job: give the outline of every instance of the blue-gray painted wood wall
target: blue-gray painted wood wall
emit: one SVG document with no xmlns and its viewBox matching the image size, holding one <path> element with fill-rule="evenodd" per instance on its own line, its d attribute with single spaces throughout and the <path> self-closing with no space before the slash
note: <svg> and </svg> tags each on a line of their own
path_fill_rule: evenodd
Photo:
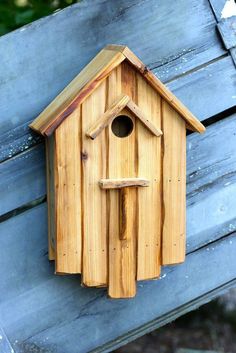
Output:
<svg viewBox="0 0 236 353">
<path fill-rule="evenodd" d="M 231 49 L 227 50 L 218 30 L 224 1 L 220 0 L 117 0 L 83 0 L 78 4 L 0 38 L 0 189 L 1 193 L 0 212 L 0 328 L 0 353 L 60 353 L 107 352 L 157 327 L 210 300 L 236 284 L 236 234 L 236 116 L 235 112 L 236 92 L 236 75 Z M 45 161 L 43 140 L 29 130 L 27 125 L 61 90 L 102 47 L 108 43 L 127 44 L 181 100 L 203 121 L 209 125 L 204 135 L 190 134 L 187 141 L 187 260 L 183 265 L 165 268 L 159 281 L 139 282 L 137 298 L 130 300 L 108 300 L 105 289 L 81 288 L 79 276 L 54 276 L 53 265 L 47 261 L 47 220 L 45 196 Z"/>
</svg>

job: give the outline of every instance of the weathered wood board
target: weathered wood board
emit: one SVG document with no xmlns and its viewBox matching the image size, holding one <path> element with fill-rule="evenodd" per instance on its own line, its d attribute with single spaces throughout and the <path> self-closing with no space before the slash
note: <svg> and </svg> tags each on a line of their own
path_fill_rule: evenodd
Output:
<svg viewBox="0 0 236 353">
<path fill-rule="evenodd" d="M 18 339 L 18 352 L 23 339 L 27 340 L 24 344 L 36 344 L 42 347 L 42 342 L 53 350 L 56 342 L 47 343 L 47 337 L 53 337 L 53 331 L 62 334 L 60 330 L 61 324 L 65 332 L 74 332 L 75 327 L 84 334 L 83 327 L 95 313 L 98 320 L 104 317 L 98 313 L 101 305 L 107 307 L 107 315 L 116 316 L 118 322 L 123 322 L 123 314 L 118 312 L 121 308 L 120 303 L 127 308 L 127 304 L 122 301 L 118 301 L 114 308 L 114 302 L 106 299 L 105 291 L 85 288 L 80 288 L 80 278 L 75 276 L 69 277 L 54 277 L 53 272 L 53 267 L 47 260 L 47 219 L 45 203 L 0 224 L 0 232 L 4 234 L 0 259 L 1 276 L 0 289 L 2 301 L 0 305 L 0 312 L 1 322 L 7 335 L 13 344 Z M 233 196 L 236 191 L 236 158 L 234 153 L 236 124 L 235 115 L 208 127 L 206 134 L 200 137 L 195 134 L 188 136 L 188 200 L 187 225 L 189 229 L 187 234 L 188 252 L 196 257 L 196 262 L 202 263 L 201 267 L 204 274 L 196 270 L 196 263 L 189 267 L 188 256 L 186 264 L 168 269 L 168 273 L 163 272 L 161 281 L 144 282 L 139 284 L 137 299 L 129 303 L 130 309 L 130 318 L 136 313 L 135 307 L 142 305 L 140 301 L 143 296 L 152 301 L 161 300 L 162 306 L 155 304 L 159 311 L 163 307 L 164 312 L 171 310 L 163 298 L 172 297 L 167 294 L 169 290 L 173 291 L 173 286 L 165 284 L 169 275 L 173 276 L 169 283 L 175 282 L 177 291 L 181 291 L 180 285 L 191 280 L 192 292 L 190 289 L 188 294 L 192 301 L 196 300 L 196 305 L 204 302 L 205 298 L 196 299 L 200 294 L 198 288 L 204 288 L 207 301 L 215 294 L 206 294 L 212 289 L 220 287 L 225 279 L 225 272 L 236 279 L 235 268 L 232 260 L 232 270 L 225 262 L 225 255 L 221 257 L 216 251 L 215 241 L 236 230 L 235 200 Z M 156 325 L 160 325 L 193 306 L 181 302 L 181 296 L 177 297 L 180 309 L 167 316 L 155 313 L 151 317 L 149 312 L 142 311 L 148 322 L 156 318 Z M 99 337 L 94 343 L 94 348 L 116 337 L 106 330 L 106 334 L 100 331 Z M 234 235 L 231 239 L 225 238 L 226 250 L 219 239 L 219 251 L 230 256 L 229 251 L 234 242 Z M 122 334 L 126 331 L 142 325 L 137 317 L 132 320 L 118 334 Z M 217 280 L 214 274 L 215 262 L 222 261 L 221 269 Z M 38 322 L 37 326 L 33 325 L 35 318 L 34 311 L 37 306 L 37 316 L 43 311 L 42 319 Z M 178 271 L 182 271 L 183 267 L 190 272 L 184 274 L 185 282 L 179 279 Z M 136 336 L 131 335 L 111 344 L 110 348 Z M 31 311 L 25 320 L 24 306 L 28 307 L 30 302 Z M 47 326 L 53 327 L 47 333 L 37 334 Z M 45 316 L 45 305 L 54 308 Z M 142 330 L 151 330 L 155 325 L 151 323 Z M 61 301 L 67 302 L 67 309 L 61 309 Z M 69 338 L 63 346 L 64 351 L 70 345 Z M 196 213 L 202 220 L 200 229 L 196 217 Z M 202 252 L 206 253 L 206 263 L 202 262 Z M 35 228 L 35 219 L 40 220 L 40 224 Z M 14 262 L 8 255 L 10 250 L 14 257 Z M 28 343 L 27 337 L 37 335 Z M 197 286 L 195 276 L 199 276 L 197 281 L 203 285 Z M 85 352 L 88 347 L 84 346 L 80 352 Z M 193 251 L 204 246 L 203 251 Z M 103 322 L 96 321 L 96 325 L 101 326 Z M 146 332 L 139 329 L 137 335 Z M 76 316 L 81 324 L 77 327 Z M 3 269 L 7 267 L 11 276 Z M 167 290 L 163 293 L 163 282 Z M 70 348 L 76 343 L 73 339 Z M 222 143 L 226 137 L 227 144 Z M 17 261 L 20 257 L 25 261 Z M 212 275 L 208 272 L 212 267 Z M 62 317 L 66 324 L 62 325 Z M 213 211 L 208 213 L 209 207 Z M 223 147 L 217 150 L 218 145 Z M 112 307 L 115 311 L 109 312 Z M 27 279 L 24 273 L 28 273 Z"/>
<path fill-rule="evenodd" d="M 32 207 L 45 197 L 45 159 L 43 144 L 33 147 L 41 140 L 29 132 L 27 125 L 106 43 L 113 42 L 129 45 L 154 71 L 157 76 L 166 82 L 173 92 L 202 120 L 224 112 L 235 107 L 235 68 L 216 31 L 216 21 L 208 0 L 176 1 L 174 8 L 171 1 L 157 2 L 153 0 L 137 2 L 133 0 L 117 2 L 84 0 L 78 4 L 47 18 L 41 20 L 1 38 L 0 79 L 1 134 L 0 160 L 5 162 L 0 164 L 1 216 L 0 232 L 1 236 L 0 261 L 0 325 L 3 331 L 5 353 L 13 348 L 15 353 L 32 350 L 54 353 L 73 353 L 93 351 L 106 352 L 164 324 L 187 311 L 211 299 L 236 283 L 234 256 L 235 252 L 235 235 L 227 236 L 236 230 L 236 197 L 235 114 L 207 128 L 206 134 L 200 137 L 192 133 L 187 140 L 187 262 L 179 267 L 167 268 L 160 281 L 152 281 L 138 284 L 137 297 L 131 301 L 111 301 L 106 298 L 105 289 L 80 288 L 80 276 L 54 277 L 53 267 L 47 260 L 47 212 L 45 203 Z M 222 0 L 210 0 L 213 5 L 220 15 Z M 94 333 L 92 340 L 87 329 L 88 325 Z M 33 208 L 21 213 L 26 205 Z M 150 303 L 149 310 L 145 305 L 147 297 Z M 215 275 L 216 266 L 221 270 Z M 63 47 L 63 56 L 58 54 Z M 160 34 L 157 42 L 156 33 Z"/>
<path fill-rule="evenodd" d="M 198 244 L 198 239 L 202 238 L 205 242 L 218 236 L 223 236 L 225 231 L 233 231 L 235 226 L 234 219 L 234 199 L 230 196 L 235 192 L 234 183 L 236 179 L 235 172 L 236 167 L 235 142 L 236 117 L 235 114 L 230 117 L 216 123 L 208 127 L 206 133 L 200 136 L 196 134 L 192 134 L 187 137 L 187 197 L 188 213 L 192 216 L 187 218 L 187 230 L 189 247 L 194 244 Z M 3 206 L 7 204 L 8 199 L 10 200 L 7 211 L 14 211 L 14 198 L 21 201 L 16 206 L 23 206 L 25 203 L 25 199 L 21 200 L 22 193 L 19 185 L 25 185 L 25 193 L 27 202 L 45 197 L 45 152 L 42 146 L 38 146 L 0 165 L 0 187 Z M 9 183 L 6 189 L 6 172 L 11 173 L 14 159 L 16 167 L 21 172 L 16 174 L 11 174 L 13 179 Z M 198 221 L 194 219 L 194 214 L 198 214 L 204 221 L 201 228 Z M 206 202 L 214 212 L 206 214 L 206 210 L 203 206 Z M 34 190 L 34 185 L 41 185 Z M 219 205 L 219 199 L 222 204 L 222 209 Z M 222 221 L 225 226 L 222 228 Z M 220 144 L 221 148 L 217 148 Z M 10 178 L 9 173 L 7 178 Z"/>
<path fill-rule="evenodd" d="M 167 63 L 175 58 L 184 56 L 187 61 L 183 61 L 178 71 L 178 75 L 218 57 L 224 53 L 214 29 L 215 25 L 215 19 L 207 0 L 178 1 L 173 9 L 171 0 L 160 3 L 153 0 L 137 2 L 132 0 L 118 2 L 83 0 L 82 2 L 3 37 L 0 44 L 3 84 L 0 90 L 2 118 L 2 133 L 14 127 L 17 121 L 21 123 L 28 121 L 38 114 L 85 65 L 105 44 L 111 43 L 124 44 L 131 48 L 142 60 L 153 68 Z M 14 97 L 14 103 L 9 106 L 8 102 L 10 97 Z M 168 15 L 169 8 L 174 12 L 174 16 Z M 142 39 L 146 46 L 140 45 L 140 34 Z M 156 40 L 156 32 L 162 40 Z M 64 55 L 58 55 L 62 47 Z M 21 76 L 15 74 L 16 67 Z M 161 20 L 165 17 L 165 27 Z M 186 26 L 183 31 L 183 20 Z M 168 42 L 172 45 L 162 45 Z M 6 71 L 9 77 L 5 79 Z M 134 22 L 133 18 L 140 18 Z M 20 103 L 24 97 L 24 104 Z M 69 20 L 70 26 L 66 26 Z M 204 16 L 198 15 L 203 12 Z M 60 32 L 55 30 L 61 28 Z"/>
<path fill-rule="evenodd" d="M 28 211 L 26 215 L 22 214 L 7 221 L 8 230 L 3 245 L 5 250 L 10 248 L 15 258 L 15 262 L 5 255 L 1 246 L 1 264 L 5 263 L 11 271 L 18 273 L 18 281 L 25 283 L 16 289 L 16 278 L 1 272 L 1 290 L 2 300 L 0 306 L 1 324 L 7 336 L 17 353 L 26 345 L 47 349 L 51 352 L 63 353 L 68 351 L 72 353 L 77 352 L 78 345 L 81 352 L 87 352 L 93 349 L 100 351 L 109 351 L 109 346 L 99 349 L 98 347 L 110 341 L 115 340 L 110 348 L 118 345 L 123 341 L 116 341 L 117 337 L 125 334 L 132 335 L 131 331 L 151 322 L 150 326 L 142 328 L 147 331 L 178 315 L 178 312 L 188 311 L 195 301 L 195 305 L 201 304 L 214 296 L 214 292 L 236 278 L 234 259 L 236 247 L 236 239 L 234 234 L 188 255 L 185 263 L 175 268 L 167 268 L 162 274 L 162 279 L 158 281 L 143 282 L 138 285 L 138 296 L 132 301 L 127 300 L 109 301 L 104 290 L 81 288 L 79 284 L 80 279 L 75 276 L 69 277 L 53 276 L 48 262 L 44 252 L 47 247 L 46 230 L 44 239 L 40 228 L 31 240 L 27 228 L 30 223 L 34 224 L 36 219 L 45 209 L 41 206 Z M 25 277 L 25 273 L 19 270 L 19 259 L 22 259 L 22 250 L 28 243 L 28 249 L 34 252 L 34 258 L 27 256 L 22 263 L 21 268 L 27 269 L 30 276 Z M 95 334 L 91 340 L 87 329 L 88 325 Z M 216 263 L 221 270 L 215 277 L 215 269 Z M 123 320 L 128 314 L 133 320 Z M 144 305 L 148 297 L 149 306 Z M 25 223 L 25 216 L 28 220 L 28 224 Z M 81 340 L 81 336 L 87 338 Z"/>
<path fill-rule="evenodd" d="M 188 98 L 183 99 L 185 104 L 201 119 L 217 113 L 214 109 L 215 103 L 222 110 L 233 105 L 232 77 L 235 73 L 234 66 L 221 60 L 225 54 L 215 30 L 216 22 L 210 6 L 207 0 L 194 0 L 190 2 L 178 1 L 173 9 L 171 1 L 158 4 L 154 0 L 138 3 L 133 0 L 123 1 L 119 5 L 98 0 L 91 5 L 91 0 L 84 1 L 52 16 L 41 20 L 1 38 L 0 49 L 2 53 L 0 75 L 2 84 L 0 89 L 1 125 L 1 138 L 4 142 L 0 149 L 0 159 L 5 159 L 33 145 L 39 139 L 35 134 L 29 133 L 28 124 L 70 81 L 98 51 L 109 42 L 127 44 L 146 63 L 156 72 L 159 78 L 165 81 L 174 79 L 184 73 L 191 82 L 192 75 L 186 75 L 188 71 L 193 69 L 198 72 L 197 68 L 217 58 L 217 69 L 211 66 L 213 72 L 201 70 L 201 78 L 204 74 L 209 84 L 209 88 L 204 96 L 212 100 L 212 104 L 201 104 L 201 110 L 194 106 L 188 104 Z M 212 87 L 226 78 L 225 86 L 229 92 L 222 97 L 222 90 L 213 93 Z M 189 83 L 186 92 L 180 98 L 193 97 L 199 91 Z M 140 32 L 146 43 L 145 47 L 139 44 Z M 91 40 L 89 48 L 83 40 L 85 36 Z M 202 86 L 203 82 L 198 80 L 195 74 L 192 80 Z M 174 16 L 167 16 L 168 8 L 175 12 Z M 9 97 L 15 97 L 11 105 L 7 104 Z M 163 27 L 161 18 L 165 18 L 166 27 Z M 52 30 L 59 27 L 64 29 L 58 32 Z M 21 75 L 14 74 L 16 66 Z M 155 33 L 159 33 L 159 40 L 156 42 Z M 132 23 L 132 36 L 130 37 L 130 23 Z M 63 48 L 63 55 L 56 54 Z M 5 79 L 6 72 L 10 73 L 9 78 Z M 133 23 L 132 17 L 140 20 Z M 70 26 L 65 25 L 70 17 Z M 107 10 L 111 19 L 107 21 Z M 145 23 L 149 16 L 149 26 Z M 165 43 L 172 43 L 171 48 Z M 185 24 L 184 31 L 182 25 L 183 20 Z M 117 21 L 111 20 L 117 16 Z M 23 94 L 24 104 L 21 104 Z M 91 25 L 96 23 L 95 29 Z M 52 37 L 46 34 L 53 33 Z M 213 73 L 218 71 L 218 76 Z M 166 32 L 166 28 L 172 29 Z"/>
</svg>

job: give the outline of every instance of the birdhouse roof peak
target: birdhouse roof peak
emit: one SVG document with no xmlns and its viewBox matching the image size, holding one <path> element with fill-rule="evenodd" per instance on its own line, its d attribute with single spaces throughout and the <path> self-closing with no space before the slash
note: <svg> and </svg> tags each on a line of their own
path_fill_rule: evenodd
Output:
<svg viewBox="0 0 236 353">
<path fill-rule="evenodd" d="M 50 136 L 54 131 L 62 122 L 66 118 L 84 101 L 113 70 L 125 60 L 141 74 L 146 80 L 160 95 L 160 96 L 170 104 L 186 122 L 189 129 L 199 132 L 204 132 L 205 128 L 201 123 L 166 87 L 145 65 L 127 46 L 119 45 L 108 45 L 99 52 L 96 56 L 46 108 L 30 125 L 31 128 L 43 135 Z"/>
</svg>

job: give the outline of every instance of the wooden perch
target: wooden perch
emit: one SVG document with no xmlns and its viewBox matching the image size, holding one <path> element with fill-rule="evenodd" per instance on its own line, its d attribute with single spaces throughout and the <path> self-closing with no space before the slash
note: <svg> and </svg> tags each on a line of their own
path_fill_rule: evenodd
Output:
<svg viewBox="0 0 236 353">
<path fill-rule="evenodd" d="M 139 178 L 123 178 L 119 179 L 101 179 L 99 182 L 100 187 L 103 189 L 117 189 L 129 187 L 146 187 L 149 185 L 149 181 L 147 179 Z"/>
</svg>

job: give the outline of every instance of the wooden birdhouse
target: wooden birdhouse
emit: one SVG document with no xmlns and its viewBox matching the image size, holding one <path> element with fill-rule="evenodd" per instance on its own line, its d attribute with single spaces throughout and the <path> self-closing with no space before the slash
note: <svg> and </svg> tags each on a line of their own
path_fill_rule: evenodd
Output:
<svg viewBox="0 0 236 353">
<path fill-rule="evenodd" d="M 133 297 L 136 292 L 136 280 L 146 280 L 160 277 L 161 265 L 178 264 L 185 260 L 186 186 L 186 129 L 202 132 L 206 129 L 193 115 L 155 76 L 126 46 L 109 45 L 99 53 L 44 111 L 31 123 L 30 127 L 46 137 L 49 231 L 49 258 L 55 261 L 55 272 L 63 274 L 81 273 L 83 286 L 107 286 L 109 296 L 113 298 Z"/>
</svg>

